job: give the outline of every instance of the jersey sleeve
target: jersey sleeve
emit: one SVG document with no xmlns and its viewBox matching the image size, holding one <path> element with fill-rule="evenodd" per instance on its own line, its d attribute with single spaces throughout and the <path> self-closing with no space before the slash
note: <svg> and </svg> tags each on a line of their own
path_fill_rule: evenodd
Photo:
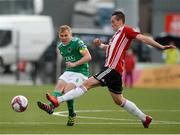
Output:
<svg viewBox="0 0 180 135">
<path fill-rule="evenodd" d="M 130 39 L 135 39 L 138 34 L 140 34 L 140 33 L 136 31 L 132 28 L 127 26 L 126 28 L 125 26 L 125 30 L 126 36 Z"/>
<path fill-rule="evenodd" d="M 87 50 L 87 46 L 86 45 L 82 40 L 78 40 L 78 49 L 80 52 L 84 50 Z"/>
</svg>

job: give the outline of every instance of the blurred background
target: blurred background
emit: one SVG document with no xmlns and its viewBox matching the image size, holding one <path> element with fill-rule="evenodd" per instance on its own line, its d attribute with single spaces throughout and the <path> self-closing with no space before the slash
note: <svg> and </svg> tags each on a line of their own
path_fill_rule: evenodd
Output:
<svg viewBox="0 0 180 135">
<path fill-rule="evenodd" d="M 35 85 L 56 83 L 57 78 L 64 70 L 64 64 L 61 56 L 56 54 L 56 44 L 58 40 L 57 33 L 57 29 L 60 25 L 67 24 L 73 28 L 73 35 L 82 38 L 86 43 L 94 59 L 90 63 L 90 71 L 92 75 L 97 72 L 103 67 L 105 56 L 103 52 L 91 45 L 94 38 L 99 37 L 107 44 L 113 33 L 110 22 L 111 13 L 116 9 L 121 9 L 126 15 L 126 23 L 142 33 L 149 35 L 157 41 L 165 45 L 171 43 L 175 44 L 178 48 L 174 51 L 168 52 L 164 52 L 158 49 L 149 47 L 138 41 L 134 41 L 131 49 L 136 57 L 136 64 L 133 78 L 135 87 L 151 87 L 159 85 L 159 86 L 180 88 L 177 84 L 180 79 L 180 66 L 179 68 L 180 56 L 179 52 L 180 44 L 180 0 L 98 0 L 0 0 L 0 84 L 26 84 Z M 167 81 L 167 77 L 176 84 L 169 86 L 164 85 Z M 154 75 L 149 78 L 143 78 L 147 76 L 147 72 Z M 156 73 L 160 73 L 158 78 Z M 154 82 L 155 79 L 156 85 Z"/>
</svg>

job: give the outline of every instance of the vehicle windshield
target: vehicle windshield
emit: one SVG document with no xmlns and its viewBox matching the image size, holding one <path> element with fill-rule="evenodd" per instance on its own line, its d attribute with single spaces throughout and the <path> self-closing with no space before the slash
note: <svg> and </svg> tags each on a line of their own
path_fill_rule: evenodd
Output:
<svg viewBox="0 0 180 135">
<path fill-rule="evenodd" d="M 3 47 L 7 45 L 11 42 L 12 38 L 12 34 L 10 30 L 0 30 L 0 47 Z"/>
</svg>

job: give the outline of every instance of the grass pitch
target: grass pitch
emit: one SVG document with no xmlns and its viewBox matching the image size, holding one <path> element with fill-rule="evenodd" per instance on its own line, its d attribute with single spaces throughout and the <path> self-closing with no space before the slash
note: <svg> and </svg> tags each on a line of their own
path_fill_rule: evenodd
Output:
<svg viewBox="0 0 180 135">
<path fill-rule="evenodd" d="M 66 127 L 67 116 L 67 112 L 66 103 L 64 103 L 56 110 L 55 115 L 49 115 L 42 111 L 37 107 L 36 102 L 40 100 L 40 101 L 47 102 L 45 98 L 45 92 L 52 92 L 54 87 L 53 85 L 33 86 L 7 85 L 0 85 L 0 134 L 180 134 L 180 90 L 176 89 L 170 89 L 166 90 L 160 89 L 132 89 L 124 90 L 124 94 L 127 98 L 136 103 L 136 105 L 146 113 L 153 117 L 153 121 L 149 129 L 144 129 L 141 123 L 137 118 L 126 112 L 120 107 L 114 104 L 108 91 L 106 88 L 99 87 L 90 91 L 86 94 L 75 100 L 76 105 L 77 115 L 78 115 L 76 125 L 72 127 Z M 26 111 L 22 113 L 18 113 L 12 110 L 10 103 L 12 98 L 17 95 L 23 95 L 27 97 L 29 101 L 28 107 Z"/>
</svg>

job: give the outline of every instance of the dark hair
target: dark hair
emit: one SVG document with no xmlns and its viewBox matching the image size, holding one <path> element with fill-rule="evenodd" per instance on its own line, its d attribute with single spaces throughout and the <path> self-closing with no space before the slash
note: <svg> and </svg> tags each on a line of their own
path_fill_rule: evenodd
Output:
<svg viewBox="0 0 180 135">
<path fill-rule="evenodd" d="M 115 10 L 112 14 L 113 17 L 115 15 L 116 16 L 116 20 L 122 20 L 123 23 L 125 23 L 125 14 L 120 10 Z"/>
</svg>

